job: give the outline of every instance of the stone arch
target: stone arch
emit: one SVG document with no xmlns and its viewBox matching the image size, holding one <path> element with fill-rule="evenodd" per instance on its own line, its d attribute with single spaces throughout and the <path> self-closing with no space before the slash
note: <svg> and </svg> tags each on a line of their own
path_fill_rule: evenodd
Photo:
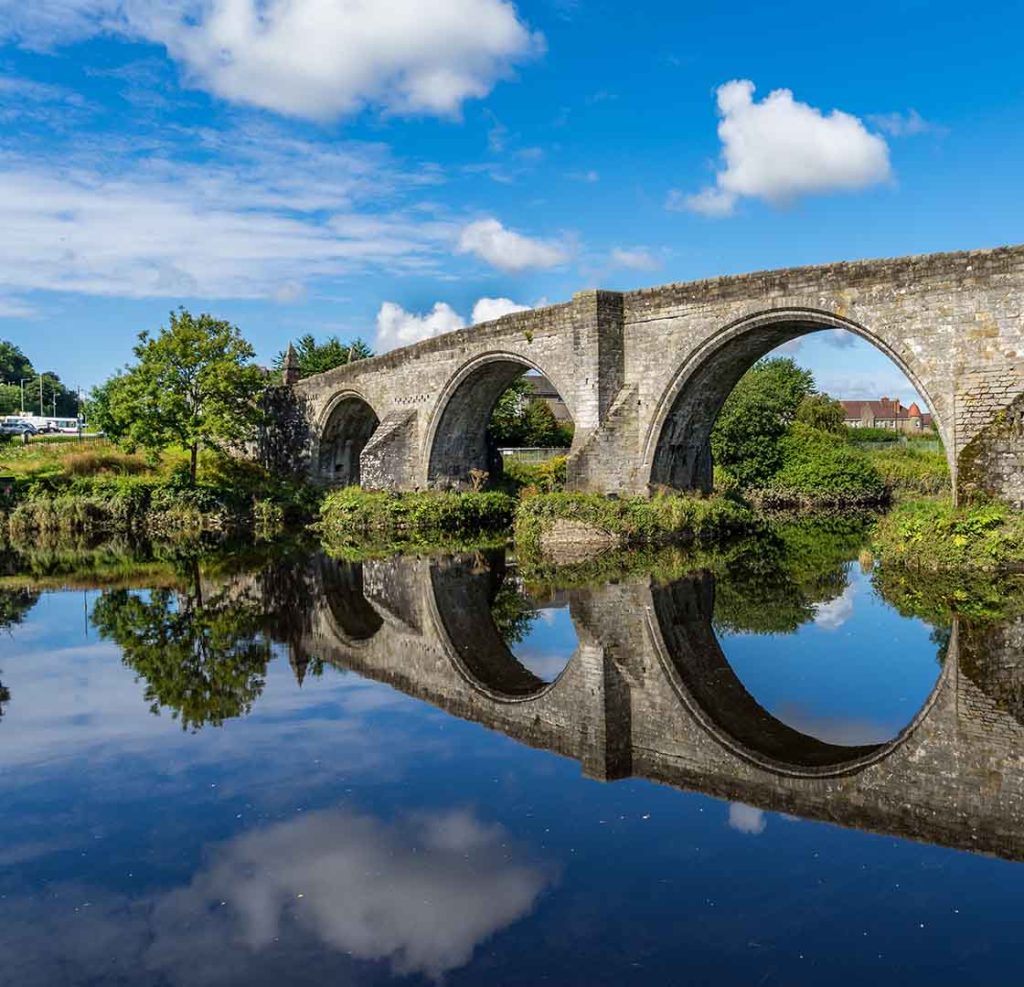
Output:
<svg viewBox="0 0 1024 987">
<path fill-rule="evenodd" d="M 544 375 L 556 389 L 575 420 L 572 396 L 560 374 L 550 374 L 532 360 L 512 352 L 490 352 L 474 358 L 455 373 L 441 394 L 426 437 L 426 486 L 440 488 L 461 488 L 471 483 L 470 470 L 481 470 L 493 475 L 501 470 L 500 454 L 488 440 L 487 426 L 494 408 L 502 394 L 524 372 L 532 370 Z"/>
<path fill-rule="evenodd" d="M 895 738 L 881 743 L 860 745 L 839 745 L 805 734 L 776 718 L 759 704 L 736 675 L 722 649 L 712 624 L 715 580 L 711 574 L 703 573 L 681 579 L 669 585 L 651 587 L 652 603 L 646 614 L 647 628 L 654 649 L 672 687 L 700 726 L 726 749 L 746 761 L 775 774 L 796 777 L 833 777 L 852 774 L 884 759 L 903 745 L 930 713 L 958 662 L 948 657 L 926 702 Z M 949 650 L 956 652 L 956 634 Z"/>
<path fill-rule="evenodd" d="M 878 335 L 857 322 L 827 312 L 810 309 L 787 309 L 764 312 L 744 318 L 721 329 L 689 354 L 660 399 L 643 445 L 643 468 L 649 485 L 710 491 L 711 484 L 710 434 L 720 409 L 740 378 L 756 361 L 784 343 L 804 335 L 830 328 L 847 330 L 870 342 L 899 368 L 927 402 L 946 449 L 954 490 L 956 474 L 955 448 L 935 401 L 915 370 Z"/>
<path fill-rule="evenodd" d="M 535 700 L 547 694 L 563 680 L 575 657 L 570 658 L 562 672 L 549 683 L 528 669 L 515 657 L 502 637 L 491 614 L 491 606 L 507 574 L 503 551 L 451 559 L 431 564 L 430 575 L 432 590 L 430 595 L 434 620 L 458 673 L 475 690 L 493 701 L 505 703 Z"/>
<path fill-rule="evenodd" d="M 322 482 L 337 486 L 359 486 L 361 477 L 360 458 L 363 450 L 381 421 L 367 400 L 356 391 L 344 391 L 334 397 L 327 407 L 320 424 L 315 460 L 316 476 Z"/>
</svg>

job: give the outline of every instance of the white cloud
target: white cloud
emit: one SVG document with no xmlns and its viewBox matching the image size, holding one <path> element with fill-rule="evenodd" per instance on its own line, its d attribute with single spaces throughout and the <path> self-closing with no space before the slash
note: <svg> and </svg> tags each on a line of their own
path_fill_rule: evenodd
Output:
<svg viewBox="0 0 1024 987">
<path fill-rule="evenodd" d="M 344 142 L 329 148 L 285 137 L 269 127 L 250 131 L 192 132 L 179 138 L 184 146 L 160 142 L 130 146 L 114 138 L 81 138 L 63 154 L 28 148 L 0 149 L 0 295 L 36 289 L 121 297 L 299 298 L 308 282 L 355 273 L 375 266 L 397 271 L 430 268 L 455 235 L 455 228 L 425 212 L 402 209 L 395 200 L 437 179 L 431 170 L 407 171 L 397 166 L 383 147 Z"/>
<path fill-rule="evenodd" d="M 462 229 L 458 244 L 458 252 L 475 254 L 503 271 L 516 272 L 534 268 L 554 268 L 564 263 L 570 258 L 569 250 L 562 244 L 553 241 L 534 239 L 505 228 L 497 219 L 489 218 L 470 223 Z"/>
<path fill-rule="evenodd" d="M 891 178 L 888 146 L 881 136 L 869 132 L 859 118 L 835 109 L 827 114 L 816 108 L 794 100 L 791 90 L 775 90 L 759 103 L 754 101 L 754 84 L 748 80 L 734 80 L 717 89 L 718 110 L 722 118 L 718 128 L 724 166 L 716 175 L 716 184 L 688 197 L 676 192 L 669 195 L 668 208 L 684 208 L 711 216 L 730 215 L 741 198 L 752 197 L 780 205 L 800 195 L 862 189 Z"/>
<path fill-rule="evenodd" d="M 478 299 L 472 311 L 471 323 L 476 324 L 495 320 L 505 315 L 529 310 L 531 306 L 519 304 L 507 298 L 484 298 Z"/>
<path fill-rule="evenodd" d="M 42 0 L 28 5 L 18 0 L 0 0 L 0 37 L 15 37 L 26 45 L 45 48 L 95 34 L 114 33 L 163 45 L 183 69 L 186 83 L 233 102 L 309 119 L 330 119 L 352 114 L 369 104 L 394 113 L 456 115 L 466 99 L 483 97 L 518 63 L 543 51 L 543 38 L 521 21 L 513 4 L 505 0 L 398 0 L 386 4 L 352 0 L 89 0 Z"/>
<path fill-rule="evenodd" d="M 529 914 L 558 873 L 552 867 L 525 859 L 500 826 L 486 824 L 464 811 L 420 813 L 394 825 L 351 811 L 326 810 L 246 832 L 207 851 L 208 864 L 185 886 L 128 897 L 103 888 L 67 882 L 49 887 L 47 895 L 7 895 L 0 903 L 0 944 L 7 949 L 9 982 L 29 987 L 66 981 L 70 969 L 84 982 L 107 982 L 115 969 L 137 971 L 170 986 L 293 982 L 296 970 L 307 970 L 311 945 L 333 957 L 331 983 L 359 983 L 366 963 L 387 963 L 395 976 L 421 975 L 436 980 L 468 963 L 481 943 Z"/>
<path fill-rule="evenodd" d="M 896 112 L 885 114 L 872 115 L 868 117 L 869 122 L 879 130 L 894 137 L 910 137 L 928 133 L 941 134 L 945 133 L 945 128 L 932 124 L 921 116 L 914 108 L 905 113 Z"/>
<path fill-rule="evenodd" d="M 37 311 L 33 306 L 14 296 L 7 296 L 0 294 L 0 318 L 31 318 L 38 314 Z"/>
<path fill-rule="evenodd" d="M 611 262 L 614 266 L 633 270 L 650 271 L 660 268 L 661 263 L 649 249 L 642 247 L 632 247 L 630 248 L 614 248 L 611 253 Z"/>
<path fill-rule="evenodd" d="M 477 944 L 530 912 L 552 875 L 543 867 L 516 862 L 507 848 L 507 834 L 498 826 L 486 826 L 464 811 L 420 815 L 399 826 L 386 826 L 374 818 L 341 811 L 325 811 L 239 836 L 219 849 L 210 867 L 184 888 L 159 901 L 153 915 L 155 937 L 147 958 L 161 970 L 187 964 L 197 942 L 253 953 L 272 948 L 276 940 L 300 931 L 310 933 L 327 947 L 362 960 L 387 960 L 397 975 L 423 974 L 435 978 L 468 962 Z M 202 914 L 219 927 L 215 936 L 196 931 L 195 915 Z M 222 901 L 231 903 L 227 912 L 217 908 Z"/>
<path fill-rule="evenodd" d="M 751 835 L 759 835 L 765 831 L 767 822 L 765 814 L 762 810 L 740 803 L 732 802 L 729 806 L 728 825 L 739 832 Z"/>
<path fill-rule="evenodd" d="M 427 338 L 464 328 L 467 323 L 448 303 L 437 302 L 429 313 L 422 315 L 409 312 L 396 303 L 384 301 L 377 315 L 376 350 L 380 352 L 411 344 Z"/>
<path fill-rule="evenodd" d="M 814 604 L 814 625 L 824 630 L 830 631 L 837 630 L 851 618 L 854 612 L 856 588 L 854 584 L 850 583 L 839 596 L 828 602 Z"/>
<path fill-rule="evenodd" d="M 466 327 L 467 325 L 491 321 L 505 315 L 528 310 L 531 306 L 523 305 L 506 298 L 490 298 L 484 297 L 475 302 L 469 323 L 447 303 L 438 301 L 427 314 L 409 312 L 400 305 L 389 301 L 382 304 L 377 316 L 377 331 L 375 347 L 378 352 L 383 352 Z"/>
</svg>

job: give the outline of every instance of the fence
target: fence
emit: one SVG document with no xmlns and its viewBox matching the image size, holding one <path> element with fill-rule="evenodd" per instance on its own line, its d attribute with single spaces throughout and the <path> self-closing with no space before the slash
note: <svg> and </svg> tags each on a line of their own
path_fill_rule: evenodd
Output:
<svg viewBox="0 0 1024 987">
<path fill-rule="evenodd" d="M 500 448 L 499 451 L 504 459 L 514 459 L 527 464 L 538 464 L 559 456 L 567 456 L 570 450 L 565 448 L 519 447 L 517 448 Z"/>
</svg>

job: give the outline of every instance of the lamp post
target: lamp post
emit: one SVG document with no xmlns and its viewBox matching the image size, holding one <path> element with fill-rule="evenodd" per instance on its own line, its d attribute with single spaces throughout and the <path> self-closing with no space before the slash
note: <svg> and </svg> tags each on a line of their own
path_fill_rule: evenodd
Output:
<svg viewBox="0 0 1024 987">
<path fill-rule="evenodd" d="M 25 412 L 25 391 L 24 386 L 25 382 L 32 379 L 31 377 L 29 378 L 21 378 L 19 382 L 21 391 L 21 413 L 24 414 Z"/>
</svg>

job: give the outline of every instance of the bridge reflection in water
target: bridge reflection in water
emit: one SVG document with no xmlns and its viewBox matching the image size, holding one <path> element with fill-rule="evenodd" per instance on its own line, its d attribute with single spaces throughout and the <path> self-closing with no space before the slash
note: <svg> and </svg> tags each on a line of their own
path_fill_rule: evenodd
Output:
<svg viewBox="0 0 1024 987">
<path fill-rule="evenodd" d="M 609 781 L 635 776 L 767 810 L 1013 859 L 1024 859 L 1024 657 L 1024 619 L 970 628 L 955 618 L 935 687 L 909 723 L 888 742 L 848 746 L 819 739 L 782 722 L 758 703 L 731 668 L 714 629 L 715 576 L 700 572 L 664 585 L 647 576 L 565 591 L 578 643 L 561 674 L 546 682 L 513 655 L 491 611 L 507 574 L 503 555 L 478 553 L 441 559 L 402 558 L 353 564 L 316 557 L 305 568 L 256 576 L 266 613 L 277 615 L 274 636 L 289 642 L 292 662 L 301 673 L 311 658 L 380 681 L 455 715 L 493 728 L 521 742 L 577 760 L 588 777 Z"/>
</svg>

